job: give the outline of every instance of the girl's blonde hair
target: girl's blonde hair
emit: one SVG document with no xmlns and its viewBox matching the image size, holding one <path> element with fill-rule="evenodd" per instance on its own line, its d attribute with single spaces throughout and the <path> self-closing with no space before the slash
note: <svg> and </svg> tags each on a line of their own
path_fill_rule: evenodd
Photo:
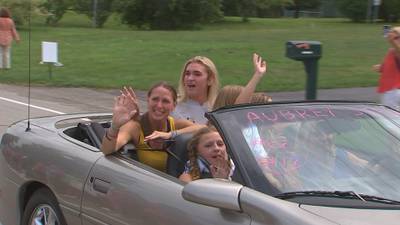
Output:
<svg viewBox="0 0 400 225">
<path fill-rule="evenodd" d="M 239 85 L 226 85 L 219 91 L 217 96 L 214 102 L 214 104 L 212 108 L 212 110 L 215 110 L 224 106 L 227 106 L 234 105 L 237 98 L 240 94 L 243 91 L 244 87 Z"/>
<path fill-rule="evenodd" d="M 200 140 L 204 135 L 215 132 L 218 132 L 214 126 L 209 126 L 202 128 L 195 133 L 190 141 L 189 140 L 188 147 L 188 154 L 190 169 L 189 173 L 191 176 L 193 181 L 201 178 L 201 173 L 198 164 L 197 160 L 198 156 L 198 152 L 197 148 L 200 143 Z M 229 159 L 227 162 L 230 169 L 231 165 Z"/>
<path fill-rule="evenodd" d="M 186 71 L 188 65 L 192 63 L 198 63 L 204 66 L 206 69 L 208 75 L 207 79 L 212 79 L 211 85 L 208 87 L 207 94 L 207 101 L 210 108 L 213 104 L 215 99 L 218 93 L 219 87 L 219 77 L 218 72 L 215 65 L 209 58 L 202 56 L 195 56 L 187 61 L 184 65 L 179 81 L 178 92 L 178 102 L 182 102 L 188 100 L 188 97 L 185 91 L 184 84 L 185 71 Z"/>
</svg>

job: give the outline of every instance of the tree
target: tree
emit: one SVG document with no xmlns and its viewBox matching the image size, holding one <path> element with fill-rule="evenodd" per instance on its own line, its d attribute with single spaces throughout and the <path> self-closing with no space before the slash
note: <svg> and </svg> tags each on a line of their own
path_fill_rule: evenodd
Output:
<svg viewBox="0 0 400 225">
<path fill-rule="evenodd" d="M 383 18 L 385 22 L 397 22 L 400 17 L 400 1 L 398 0 L 384 0 L 386 1 L 382 1 L 382 5 L 380 7 L 380 13 L 382 20 Z"/>
<path fill-rule="evenodd" d="M 222 19 L 223 15 L 220 9 L 221 7 L 220 0 L 118 0 L 117 7 L 121 13 L 121 18 L 124 23 L 143 29 L 143 28 L 156 29 L 165 29 L 169 30 L 174 29 L 184 29 L 193 28 L 196 24 L 214 22 Z M 122 7 L 121 3 L 125 5 Z"/>
<path fill-rule="evenodd" d="M 294 14 L 294 18 L 298 18 L 299 17 L 299 13 L 301 10 L 305 10 L 316 9 L 320 6 L 321 2 L 320 0 L 292 0 L 292 3 L 289 3 L 286 7 L 287 9 L 296 11 L 295 12 Z"/>
<path fill-rule="evenodd" d="M 204 23 L 210 23 L 217 22 L 222 20 L 224 15 L 223 16 L 222 8 L 222 4 L 221 0 L 203 0 L 201 1 L 200 2 L 200 9 L 208 9 L 206 10 L 200 10 L 201 16 L 201 22 Z"/>
<path fill-rule="evenodd" d="M 256 0 L 257 10 L 257 17 L 278 17 L 282 16 L 282 11 L 283 7 L 293 2 L 290 0 Z"/>
<path fill-rule="evenodd" d="M 366 18 L 366 10 L 368 5 L 368 1 L 362 0 L 356 0 L 358 1 L 352 0 L 338 0 L 337 3 L 338 4 L 338 8 L 342 14 L 349 18 L 354 22 L 360 22 L 365 20 Z"/>
<path fill-rule="evenodd" d="M 94 19 L 94 27 L 101 28 L 107 20 L 108 18 L 112 13 L 113 5 L 113 1 L 115 0 L 75 0 L 75 10 L 79 13 L 85 14 L 91 19 L 93 19 L 94 15 L 96 15 Z"/>
<path fill-rule="evenodd" d="M 0 0 L 0 6 L 3 7 L 10 9 L 12 17 L 14 21 L 17 25 L 21 25 L 28 21 L 29 15 L 33 13 L 37 13 L 39 11 L 38 9 L 38 5 L 42 4 L 44 0 Z"/>
<path fill-rule="evenodd" d="M 47 16 L 46 20 L 46 24 L 51 25 L 55 25 L 57 24 L 59 20 L 61 20 L 67 9 L 73 4 L 72 0 L 46 0 L 45 2 L 40 5 L 40 6 L 42 10 Z"/>
<path fill-rule="evenodd" d="M 248 21 L 248 18 L 253 16 L 256 17 L 267 17 L 271 16 L 275 17 L 281 15 L 282 7 L 292 3 L 292 0 L 223 0 L 222 5 L 223 3 L 223 9 L 224 15 L 229 16 L 241 16 L 244 22 Z"/>
<path fill-rule="evenodd" d="M 243 23 L 244 22 L 248 22 L 250 16 L 255 16 L 256 12 L 257 4 L 256 0 L 239 0 L 239 14 L 242 18 Z"/>
<path fill-rule="evenodd" d="M 224 13 L 225 16 L 238 16 L 239 14 L 239 0 L 223 0 L 222 3 L 222 9 Z"/>
</svg>

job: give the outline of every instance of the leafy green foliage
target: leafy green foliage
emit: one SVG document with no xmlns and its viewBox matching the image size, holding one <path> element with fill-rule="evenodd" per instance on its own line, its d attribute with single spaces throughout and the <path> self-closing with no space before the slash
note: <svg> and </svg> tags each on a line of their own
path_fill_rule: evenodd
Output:
<svg viewBox="0 0 400 225">
<path fill-rule="evenodd" d="M 292 0 L 256 0 L 257 9 L 257 13 L 256 16 L 261 17 L 278 17 L 282 16 L 282 10 L 283 6 L 287 5 L 292 3 Z"/>
<path fill-rule="evenodd" d="M 46 24 L 51 25 L 55 25 L 57 24 L 59 20 L 61 20 L 67 9 L 71 6 L 73 2 L 72 1 L 74 0 L 46 0 L 45 2 L 40 5 L 40 6 L 42 10 L 47 16 L 46 20 Z"/>
<path fill-rule="evenodd" d="M 316 9 L 321 5 L 321 1 L 319 0 L 292 0 L 292 3 L 290 3 L 285 7 L 288 9 L 295 10 L 294 17 L 297 18 L 299 17 L 299 11 L 301 10 L 305 10 Z"/>
<path fill-rule="evenodd" d="M 340 10 L 342 14 L 349 18 L 354 22 L 360 22 L 365 20 L 366 16 L 366 12 L 368 1 L 360 0 L 338 0 L 337 2 L 339 10 Z"/>
<path fill-rule="evenodd" d="M 282 7 L 289 4 L 292 4 L 292 0 L 222 0 L 224 15 L 227 16 L 241 16 L 243 21 L 248 21 L 249 17 L 277 17 L 281 16 L 282 11 Z"/>
<path fill-rule="evenodd" d="M 96 11 L 96 20 L 94 24 L 95 27 L 103 27 L 104 24 L 112 13 L 113 4 L 113 0 L 97 0 Z M 77 12 L 85 14 L 91 19 L 93 19 L 94 15 L 94 9 L 95 7 L 94 0 L 75 0 L 75 8 Z"/>
<path fill-rule="evenodd" d="M 243 23 L 244 22 L 247 22 L 249 17 L 250 17 L 255 14 L 256 9 L 257 5 L 256 4 L 256 0 L 239 0 L 239 5 L 240 5 L 239 9 L 239 13 L 242 18 Z"/>
<path fill-rule="evenodd" d="M 208 9 L 206 10 L 201 10 L 201 22 L 206 23 L 211 23 L 215 22 L 222 21 L 223 17 L 222 6 L 221 0 L 205 0 L 199 2 L 201 3 L 200 8 L 203 9 Z"/>
<path fill-rule="evenodd" d="M 21 25 L 28 21 L 28 20 L 30 13 L 37 13 L 39 12 L 38 7 L 38 5 L 42 4 L 44 0 L 0 0 L 0 6 L 3 7 L 10 9 L 11 14 L 14 21 L 17 25 Z"/>
<path fill-rule="evenodd" d="M 127 24 L 140 28 L 159 29 L 164 29 L 168 30 L 177 29 L 184 29 L 191 28 L 200 23 L 208 23 L 222 20 L 223 16 L 220 8 L 221 8 L 220 0 L 143 0 L 124 0 L 125 4 L 123 8 L 119 7 L 122 17 L 122 21 Z"/>
<path fill-rule="evenodd" d="M 381 9 L 380 12 L 381 17 L 387 22 L 397 22 L 400 17 L 400 1 L 398 0 L 384 0 L 386 1 L 382 1 L 382 4 L 380 8 Z"/>
</svg>

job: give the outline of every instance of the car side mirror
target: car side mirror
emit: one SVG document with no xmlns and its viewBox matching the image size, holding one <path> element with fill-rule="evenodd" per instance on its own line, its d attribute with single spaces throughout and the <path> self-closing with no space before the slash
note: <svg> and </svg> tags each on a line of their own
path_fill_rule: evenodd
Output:
<svg viewBox="0 0 400 225">
<path fill-rule="evenodd" d="M 238 211 L 242 211 L 239 202 L 239 195 L 243 185 L 231 181 L 220 179 L 200 179 L 191 182 L 185 185 L 182 192 L 182 197 L 186 200 L 196 203 L 217 208 Z"/>
</svg>

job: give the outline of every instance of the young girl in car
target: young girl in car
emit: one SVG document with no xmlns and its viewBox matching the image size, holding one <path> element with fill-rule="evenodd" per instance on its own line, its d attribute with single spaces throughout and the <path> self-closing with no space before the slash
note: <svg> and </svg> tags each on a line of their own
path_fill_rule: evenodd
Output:
<svg viewBox="0 0 400 225">
<path fill-rule="evenodd" d="M 217 178 L 230 179 L 233 174 L 235 166 L 232 160 L 230 160 L 227 153 L 225 144 L 220 135 L 214 127 L 204 127 L 194 134 L 188 145 L 188 151 L 189 159 L 186 164 L 184 172 L 180 175 L 179 179 L 186 182 L 189 182 L 193 180 L 204 178 Z"/>
</svg>

